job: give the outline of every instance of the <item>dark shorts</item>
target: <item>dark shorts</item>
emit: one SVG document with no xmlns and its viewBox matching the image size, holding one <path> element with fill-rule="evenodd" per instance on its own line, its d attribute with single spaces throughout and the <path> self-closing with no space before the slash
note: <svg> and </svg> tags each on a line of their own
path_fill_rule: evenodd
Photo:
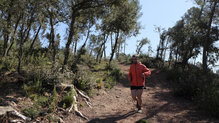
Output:
<svg viewBox="0 0 219 123">
<path fill-rule="evenodd" d="M 133 90 L 144 89 L 144 86 L 131 86 L 130 89 Z"/>
</svg>

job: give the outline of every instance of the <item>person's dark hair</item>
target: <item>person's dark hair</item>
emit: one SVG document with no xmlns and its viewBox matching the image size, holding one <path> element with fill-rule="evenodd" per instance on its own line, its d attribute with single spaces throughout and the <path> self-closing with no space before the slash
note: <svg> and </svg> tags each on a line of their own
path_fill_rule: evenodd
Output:
<svg viewBox="0 0 219 123">
<path fill-rule="evenodd" d="M 139 58 L 139 55 L 135 54 L 131 56 L 133 57 L 131 58 Z"/>
</svg>

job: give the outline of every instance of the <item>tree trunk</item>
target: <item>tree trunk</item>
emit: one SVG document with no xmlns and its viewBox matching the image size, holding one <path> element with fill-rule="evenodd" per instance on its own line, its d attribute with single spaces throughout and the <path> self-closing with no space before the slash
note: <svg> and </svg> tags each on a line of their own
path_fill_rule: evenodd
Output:
<svg viewBox="0 0 219 123">
<path fill-rule="evenodd" d="M 106 44 L 104 44 L 103 52 L 104 54 L 104 59 L 106 59 Z"/>
<path fill-rule="evenodd" d="M 10 12 L 9 12 L 7 20 L 6 28 L 3 29 L 4 39 L 3 52 L 3 54 L 1 55 L 6 56 L 7 55 L 6 51 L 8 46 L 9 35 L 10 33 L 9 29 L 11 24 L 10 25 L 11 21 L 11 16 Z"/>
<path fill-rule="evenodd" d="M 9 52 L 12 47 L 14 43 L 15 35 L 16 34 L 18 25 L 21 19 L 21 17 L 20 15 L 15 25 L 14 31 L 10 40 L 11 44 L 10 45 L 6 51 L 6 54 L 8 57 L 9 53 Z"/>
<path fill-rule="evenodd" d="M 208 27 L 205 39 L 206 39 L 204 43 L 203 52 L 203 57 L 202 62 L 203 66 L 202 66 L 204 71 L 206 72 L 208 67 L 207 64 L 207 57 L 208 59 L 207 54 L 209 48 L 210 36 L 211 26 L 213 18 L 214 12 L 215 14 L 215 9 L 217 4 L 217 0 L 214 0 L 214 4 L 211 10 L 210 17 L 209 18 Z"/>
<path fill-rule="evenodd" d="M 77 45 L 78 41 L 76 39 L 75 41 L 74 52 L 74 56 L 76 56 L 77 52 Z"/>
<path fill-rule="evenodd" d="M 115 42 L 114 47 L 112 51 L 111 56 L 109 61 L 109 65 L 110 64 L 113 58 L 115 51 L 117 47 L 119 34 L 119 29 L 118 32 L 116 34 Z"/>
<path fill-rule="evenodd" d="M 53 8 L 49 14 L 50 14 L 50 25 L 51 29 L 50 34 L 50 40 L 52 48 L 52 52 L 53 50 L 52 55 L 52 68 L 50 69 L 54 69 L 55 67 L 56 57 L 56 53 L 55 38 L 54 29 L 53 14 Z"/>
<path fill-rule="evenodd" d="M 20 42 L 19 47 L 18 60 L 18 65 L 17 70 L 20 75 L 21 72 L 21 67 L 22 57 L 23 51 L 24 37 L 24 31 L 23 33 L 24 24 L 22 24 L 20 32 Z"/>
<path fill-rule="evenodd" d="M 3 56 L 7 56 L 7 51 L 8 43 L 10 32 L 9 30 L 11 26 L 11 20 L 12 16 L 11 9 L 12 8 L 14 4 L 14 0 L 11 0 L 9 6 L 8 11 L 8 15 L 7 19 L 6 30 L 4 27 L 3 31 L 4 37 L 3 52 L 2 56 L 3 54 Z"/>
<path fill-rule="evenodd" d="M 63 71 L 65 66 L 67 63 L 69 57 L 69 53 L 70 45 L 72 42 L 73 37 L 74 33 L 74 28 L 75 18 L 74 11 L 73 9 L 72 14 L 70 26 L 69 34 L 65 49 L 64 54 L 64 63 L 62 67 L 62 71 Z"/>
<path fill-rule="evenodd" d="M 90 30 L 88 28 L 87 36 L 83 45 L 82 44 L 82 48 L 86 48 L 85 47 L 89 38 Z"/>
<path fill-rule="evenodd" d="M 39 32 L 41 28 L 41 24 L 38 29 L 32 42 L 29 49 L 30 52 L 33 48 L 35 42 L 38 36 Z"/>
<path fill-rule="evenodd" d="M 124 42 L 124 54 L 125 54 L 126 42 Z"/>
<path fill-rule="evenodd" d="M 107 38 L 106 35 L 105 33 L 104 35 L 104 39 L 104 40 L 100 46 L 100 47 L 97 54 L 96 61 L 97 62 L 99 61 L 97 60 L 101 61 L 99 59 L 103 58 L 102 57 L 102 53 L 104 49 L 102 48 L 104 48 L 104 44 L 105 44 L 107 39 L 106 40 L 105 38 Z M 100 56 L 100 57 L 99 58 L 99 56 Z"/>
<path fill-rule="evenodd" d="M 113 37 L 112 36 L 113 34 L 112 33 L 110 34 L 111 38 L 111 52 L 113 49 Z"/>
</svg>

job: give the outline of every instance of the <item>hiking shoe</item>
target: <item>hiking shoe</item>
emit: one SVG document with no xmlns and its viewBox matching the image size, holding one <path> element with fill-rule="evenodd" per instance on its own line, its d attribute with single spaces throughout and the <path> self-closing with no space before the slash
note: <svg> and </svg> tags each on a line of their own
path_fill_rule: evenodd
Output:
<svg viewBox="0 0 219 123">
<path fill-rule="evenodd" d="M 141 106 L 138 105 L 137 109 L 138 107 L 138 110 L 141 110 Z"/>
<path fill-rule="evenodd" d="M 138 108 L 138 113 L 142 113 L 142 112 L 141 108 L 140 111 Z"/>
</svg>

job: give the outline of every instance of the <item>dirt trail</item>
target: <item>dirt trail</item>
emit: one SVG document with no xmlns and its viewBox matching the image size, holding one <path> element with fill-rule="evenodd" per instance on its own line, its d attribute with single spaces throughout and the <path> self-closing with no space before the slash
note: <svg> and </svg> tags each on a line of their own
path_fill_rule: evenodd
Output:
<svg viewBox="0 0 219 123">
<path fill-rule="evenodd" d="M 187 123 L 208 123 L 219 122 L 219 120 L 212 119 L 205 116 L 203 112 L 197 111 L 190 101 L 179 98 L 174 97 L 170 90 L 170 86 L 167 83 L 165 78 L 166 74 L 155 69 L 151 69 L 152 73 L 151 77 L 147 80 L 147 90 L 145 88 L 142 96 L 143 102 L 143 108 L 142 113 L 137 113 L 137 108 L 136 110 L 135 104 L 132 100 L 130 94 L 129 83 L 127 79 L 128 69 L 129 71 L 129 66 L 125 65 L 118 65 L 121 69 L 125 76 L 120 80 L 119 84 L 109 91 L 105 91 L 101 90 L 99 91 L 99 95 L 94 96 L 91 103 L 93 107 L 92 109 L 85 106 L 80 109 L 89 119 L 88 121 L 74 117 L 69 117 L 65 120 L 70 122 L 71 121 L 79 122 L 96 123 L 133 123 L 141 119 L 145 119 L 151 123 L 176 123 L 180 122 Z"/>
</svg>

